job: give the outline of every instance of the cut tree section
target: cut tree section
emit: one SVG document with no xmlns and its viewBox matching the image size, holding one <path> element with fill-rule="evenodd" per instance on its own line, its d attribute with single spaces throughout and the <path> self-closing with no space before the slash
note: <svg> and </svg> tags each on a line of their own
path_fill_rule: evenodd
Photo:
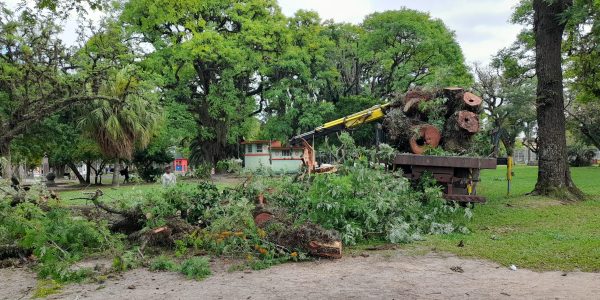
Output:
<svg viewBox="0 0 600 300">
<path fill-rule="evenodd" d="M 464 111 L 459 111 L 457 114 L 457 122 L 460 128 L 464 129 L 470 133 L 477 133 L 480 128 L 479 124 L 480 126 L 479 120 L 477 114 L 474 113 L 469 111 L 466 111 L 462 110 Z"/>
<path fill-rule="evenodd" d="M 482 103 L 482 99 L 474 94 L 469 92 L 465 92 L 463 95 L 463 101 L 467 107 L 468 106 L 475 108 L 478 108 Z"/>
<path fill-rule="evenodd" d="M 428 149 L 435 148 L 438 146 L 441 139 L 441 134 L 439 130 L 435 126 L 429 125 L 421 125 L 418 129 L 418 136 L 413 136 L 410 140 L 410 145 L 411 151 L 415 154 L 422 154 Z"/>
<path fill-rule="evenodd" d="M 408 91 L 404 96 L 404 103 L 403 112 L 408 115 L 415 115 L 418 111 L 418 104 L 423 101 L 428 101 L 434 98 L 433 93 L 429 92 L 419 89 L 414 89 Z"/>
</svg>

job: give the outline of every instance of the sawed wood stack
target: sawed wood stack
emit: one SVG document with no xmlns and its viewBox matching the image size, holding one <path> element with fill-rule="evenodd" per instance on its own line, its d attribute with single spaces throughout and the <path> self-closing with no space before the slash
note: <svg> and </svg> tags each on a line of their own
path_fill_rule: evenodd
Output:
<svg viewBox="0 0 600 300">
<path fill-rule="evenodd" d="M 449 87 L 444 89 L 431 91 L 419 89 L 413 89 L 402 95 L 396 97 L 383 122 L 389 144 L 402 151 L 418 154 L 423 154 L 426 150 L 440 146 L 447 151 L 457 153 L 463 153 L 469 150 L 473 135 L 479 131 L 480 125 L 478 115 L 481 110 L 482 102 L 481 98 L 460 88 Z"/>
</svg>

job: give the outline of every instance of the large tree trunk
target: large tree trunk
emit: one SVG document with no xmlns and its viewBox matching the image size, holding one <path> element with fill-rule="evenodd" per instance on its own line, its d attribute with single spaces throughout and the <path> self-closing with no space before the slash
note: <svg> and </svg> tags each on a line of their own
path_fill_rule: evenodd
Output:
<svg viewBox="0 0 600 300">
<path fill-rule="evenodd" d="M 12 165 L 10 149 L 10 140 L 8 139 L 0 139 L 0 157 L 6 159 L 6 164 L 3 166 L 2 171 L 2 177 L 5 179 L 10 179 L 12 176 Z"/>
<path fill-rule="evenodd" d="M 116 159 L 114 165 L 113 175 L 112 182 L 112 186 L 115 187 L 119 187 L 120 185 L 119 179 L 120 171 L 120 163 L 119 159 Z"/>
<path fill-rule="evenodd" d="M 86 172 L 85 183 L 90 184 L 91 182 L 90 178 L 91 170 L 91 161 L 87 161 L 85 162 L 86 166 Z"/>
<path fill-rule="evenodd" d="M 67 165 L 73 172 L 76 176 L 80 184 L 85 184 L 86 182 L 85 178 L 82 175 L 79 171 L 76 166 L 73 162 L 69 162 Z"/>
<path fill-rule="evenodd" d="M 502 138 L 502 142 L 506 150 L 507 154 L 507 156 L 514 156 L 514 150 L 516 141 L 516 137 L 512 136 L 508 136 L 510 137 L 506 137 Z"/>
<path fill-rule="evenodd" d="M 572 182 L 567 160 L 565 119 L 564 110 L 563 79 L 561 62 L 561 46 L 565 24 L 561 20 L 561 16 L 572 4 L 573 0 L 556 0 L 551 2 L 540 0 L 534 0 L 534 28 L 536 44 L 536 72 L 538 80 L 536 105 L 537 104 L 539 167 L 538 178 L 534 193 L 541 195 L 565 195 L 579 197 L 581 193 Z"/>
</svg>

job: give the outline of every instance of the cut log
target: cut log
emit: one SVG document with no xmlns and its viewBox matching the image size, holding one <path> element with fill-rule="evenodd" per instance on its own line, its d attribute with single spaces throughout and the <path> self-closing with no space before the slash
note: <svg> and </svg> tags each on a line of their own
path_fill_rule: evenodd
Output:
<svg viewBox="0 0 600 300">
<path fill-rule="evenodd" d="M 467 107 L 468 106 L 471 107 L 476 108 L 480 107 L 482 103 L 482 99 L 479 97 L 469 92 L 465 92 L 463 95 L 463 101 Z"/>
<path fill-rule="evenodd" d="M 409 142 L 412 153 L 417 154 L 422 154 L 428 149 L 435 148 L 438 146 L 441 139 L 441 134 L 438 129 L 434 126 L 426 124 L 427 125 L 421 125 L 415 128 L 413 132 L 417 130 L 417 135 L 411 137 Z"/>
<path fill-rule="evenodd" d="M 448 88 L 444 88 L 442 92 L 445 97 L 450 100 L 459 99 L 461 94 L 464 93 L 464 89 L 459 87 L 446 87 Z"/>
<path fill-rule="evenodd" d="M 31 250 L 22 248 L 22 247 L 15 245 L 0 245 L 0 260 L 2 260 L 10 258 L 23 258 L 29 256 L 32 252 Z"/>
<path fill-rule="evenodd" d="M 325 229 L 318 225 L 308 222 L 298 226 L 294 224 L 294 220 L 290 218 L 290 215 L 284 210 L 267 211 L 262 207 L 257 207 L 254 214 L 257 226 L 267 232 L 266 239 L 281 248 L 291 252 L 300 250 L 315 256 L 329 258 L 341 258 L 342 252 L 342 244 L 338 231 Z"/>
<path fill-rule="evenodd" d="M 404 96 L 403 99 L 404 106 L 403 107 L 403 111 L 407 116 L 421 118 L 420 116 L 416 116 L 419 114 L 419 103 L 424 101 L 428 101 L 434 98 L 434 93 L 433 93 L 418 89 L 409 90 Z"/>
<path fill-rule="evenodd" d="M 456 152 L 464 152 L 470 148 L 472 135 L 480 130 L 478 114 L 481 110 L 482 102 L 481 98 L 459 87 L 449 87 L 440 90 L 426 91 L 416 88 L 395 99 L 394 104 L 387 113 L 383 123 L 387 139 L 387 143 L 400 151 L 421 154 L 433 147 L 437 147 L 441 143 L 445 150 Z M 425 106 L 419 105 L 425 101 L 434 101 Z M 439 127 L 443 128 L 440 133 Z"/>
<path fill-rule="evenodd" d="M 316 241 L 311 241 L 309 244 L 309 253 L 314 256 L 329 258 L 338 259 L 342 258 L 342 244 L 340 241 L 336 241 L 329 243 L 324 243 Z"/>
<path fill-rule="evenodd" d="M 254 220 L 257 226 L 261 227 L 262 226 L 269 221 L 273 219 L 273 215 L 271 213 L 267 212 L 261 212 L 254 217 Z"/>
<path fill-rule="evenodd" d="M 444 94 L 447 99 L 447 107 L 448 111 L 447 116 L 451 116 L 455 111 L 465 110 L 477 113 L 479 113 L 481 109 L 482 102 L 481 98 L 469 92 L 465 92 L 465 91 L 459 88 L 448 88 L 444 90 Z"/>
<path fill-rule="evenodd" d="M 461 111 L 457 112 L 457 122 L 459 127 L 469 132 L 470 133 L 477 133 L 480 129 L 480 125 L 478 117 L 478 115 L 472 112 L 462 110 L 464 111 Z"/>
<path fill-rule="evenodd" d="M 411 129 L 415 124 L 415 120 L 410 119 L 405 115 L 401 109 L 392 109 L 387 113 L 383 123 L 387 135 L 388 143 L 400 150 L 407 147 L 409 143 L 407 143 L 411 136 Z"/>
<path fill-rule="evenodd" d="M 468 151 L 471 145 L 471 139 L 474 134 L 479 131 L 479 120 L 477 114 L 467 111 L 458 111 L 451 115 L 446 122 L 443 137 L 443 147 L 445 150 L 454 152 L 461 153 Z"/>
</svg>

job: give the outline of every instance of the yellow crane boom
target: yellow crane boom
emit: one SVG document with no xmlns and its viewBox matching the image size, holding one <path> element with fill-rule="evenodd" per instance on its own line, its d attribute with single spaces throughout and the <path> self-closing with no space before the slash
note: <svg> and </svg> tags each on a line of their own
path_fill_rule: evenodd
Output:
<svg viewBox="0 0 600 300">
<path fill-rule="evenodd" d="M 313 138 L 330 134 L 336 132 L 354 128 L 361 125 L 382 119 L 385 115 L 385 110 L 389 107 L 389 103 L 377 105 L 372 107 L 347 116 L 326 123 L 318 127 L 311 131 L 295 136 L 290 139 L 290 144 L 299 144 L 303 140 L 308 141 Z"/>
</svg>

